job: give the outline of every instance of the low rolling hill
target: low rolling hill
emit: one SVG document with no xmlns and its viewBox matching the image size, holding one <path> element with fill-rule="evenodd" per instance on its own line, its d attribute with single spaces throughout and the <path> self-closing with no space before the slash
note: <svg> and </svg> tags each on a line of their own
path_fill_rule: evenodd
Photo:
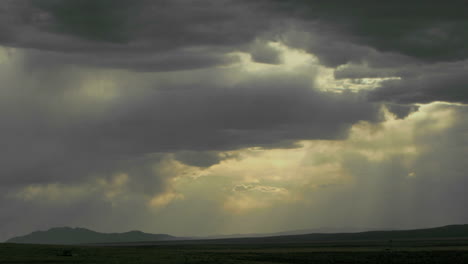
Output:
<svg viewBox="0 0 468 264">
<path fill-rule="evenodd" d="M 150 234 L 137 231 L 133 231 L 122 233 L 101 233 L 83 228 L 78 228 L 63 227 L 59 228 L 55 228 L 45 231 L 37 231 L 30 234 L 9 239 L 6 243 L 31 244 L 79 244 L 102 243 L 120 243 L 135 242 L 158 241 L 165 241 L 175 239 L 175 237 L 165 234 Z"/>
<path fill-rule="evenodd" d="M 448 226 L 424 229 L 389 231 L 373 231 L 349 233 L 318 233 L 295 235 L 286 235 L 259 237 L 217 238 L 186 238 L 176 237 L 165 234 L 149 234 L 138 231 L 134 231 L 123 233 L 100 233 L 86 229 L 80 228 L 54 228 L 47 231 L 42 231 L 34 232 L 26 236 L 16 237 L 5 242 L 10 243 L 37 244 L 105 244 L 109 245 L 124 244 L 142 245 L 161 244 L 244 244 L 278 244 L 301 243 L 318 243 L 348 241 L 379 241 L 398 240 L 402 241 L 407 240 L 437 240 L 452 239 L 459 240 L 461 239 L 468 240 L 468 225 L 450 225 Z"/>
</svg>

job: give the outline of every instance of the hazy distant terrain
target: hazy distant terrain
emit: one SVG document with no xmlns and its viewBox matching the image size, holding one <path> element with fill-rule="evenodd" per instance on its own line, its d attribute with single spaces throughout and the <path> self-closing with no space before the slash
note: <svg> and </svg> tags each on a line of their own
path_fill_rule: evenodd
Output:
<svg viewBox="0 0 468 264">
<path fill-rule="evenodd" d="M 385 244 L 389 241 L 415 241 L 438 240 L 457 240 L 468 239 L 468 225 L 450 225 L 450 226 L 422 229 L 390 231 L 372 231 L 352 233 L 338 233 L 334 234 L 320 233 L 296 235 L 289 235 L 265 237 L 231 238 L 204 240 L 205 239 L 195 240 L 187 240 L 162 242 L 154 244 L 219 244 L 244 245 L 267 244 L 289 244 L 312 243 L 317 244 L 344 242 L 375 241 L 384 241 L 381 243 Z"/>
<path fill-rule="evenodd" d="M 346 233 L 353 233 L 378 230 L 377 229 L 355 228 L 317 228 L 313 229 L 303 229 L 287 231 L 270 233 L 258 233 L 236 234 L 214 235 L 203 237 L 191 237 L 197 239 L 215 239 L 236 238 L 262 237 L 282 236 L 299 235 L 321 233 L 319 234 Z"/>
<path fill-rule="evenodd" d="M 166 234 L 150 234 L 137 231 L 133 231 L 122 233 L 101 233 L 82 228 L 75 228 L 63 227 L 61 228 L 53 228 L 47 231 L 39 231 L 23 236 L 12 238 L 5 242 L 10 243 L 35 244 L 74 244 L 97 243 L 118 243 L 131 242 L 154 241 L 170 240 L 175 238 L 174 237 Z"/>
<path fill-rule="evenodd" d="M 378 241 L 401 240 L 412 240 L 463 239 L 468 238 L 468 225 L 452 225 L 448 226 L 424 229 L 389 231 L 373 231 L 350 233 L 319 233 L 295 235 L 262 236 L 250 237 L 207 239 L 200 238 L 190 239 L 179 238 L 165 234 L 150 234 L 137 231 L 122 233 L 113 233 L 109 234 L 101 233 L 82 228 L 54 228 L 47 231 L 34 232 L 25 236 L 13 238 L 7 241 L 7 243 L 46 244 L 117 244 L 121 243 L 133 245 L 168 244 L 242 244 L 250 245 L 253 244 L 279 244 L 302 243 L 332 242 L 347 241 Z M 286 232 L 277 234 L 288 234 Z"/>
<path fill-rule="evenodd" d="M 318 264 L 339 263 L 368 264 L 372 263 L 431 264 L 447 263 L 456 264 L 468 263 L 468 225 L 454 225 L 435 228 L 400 231 L 373 231 L 353 233 L 313 234 L 264 237 L 186 240 L 163 234 L 148 234 L 137 231 L 122 233 L 104 234 L 81 228 L 54 228 L 47 231 L 35 232 L 28 235 L 11 239 L 6 243 L 0 244 L 0 263 L 125 263 L 161 263 L 170 264 L 205 263 L 243 263 L 247 264 L 286 263 L 311 263 Z M 14 244 L 16 243 L 61 244 L 55 245 Z M 75 245 L 84 243 L 88 245 Z"/>
</svg>

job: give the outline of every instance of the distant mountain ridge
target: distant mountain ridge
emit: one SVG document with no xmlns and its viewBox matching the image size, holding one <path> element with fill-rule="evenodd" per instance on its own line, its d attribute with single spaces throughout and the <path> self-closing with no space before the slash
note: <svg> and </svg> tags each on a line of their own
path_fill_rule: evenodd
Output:
<svg viewBox="0 0 468 264">
<path fill-rule="evenodd" d="M 59 227 L 61 228 L 53 228 L 46 231 L 37 231 L 24 236 L 15 237 L 6 241 L 6 243 L 31 244 L 80 244 L 103 243 L 113 243 L 136 242 L 159 241 L 173 240 L 175 237 L 165 234 L 150 234 L 139 231 L 133 231 L 122 233 L 101 233 L 83 228 Z"/>
<path fill-rule="evenodd" d="M 248 244 L 271 243 L 308 243 L 338 241 L 392 240 L 411 240 L 440 239 L 455 239 L 464 238 L 468 239 L 468 224 L 466 225 L 452 225 L 440 227 L 422 229 L 406 230 L 384 231 L 372 231 L 349 233 L 324 233 L 296 234 L 292 235 L 288 234 L 269 236 L 226 238 L 195 237 L 189 238 L 176 237 L 165 234 L 149 234 L 138 231 L 134 231 L 123 233 L 100 233 L 82 228 L 53 228 L 47 231 L 37 231 L 25 236 L 17 237 L 10 239 L 5 243 L 44 244 L 94 244 L 98 243 L 109 244 L 121 243 L 136 244 L 140 242 L 143 244 L 164 244 L 168 243 L 187 244 Z"/>
<path fill-rule="evenodd" d="M 318 234 L 326 234 L 349 233 L 353 233 L 373 231 L 384 230 L 382 229 L 376 229 L 354 228 L 317 228 L 315 229 L 302 229 L 287 231 L 278 232 L 270 233 L 250 233 L 242 234 L 244 233 L 236 234 L 230 234 L 212 235 L 204 237 L 191 237 L 191 239 L 220 239 L 241 238 L 258 238 L 265 237 L 288 236 L 295 235 Z"/>
<path fill-rule="evenodd" d="M 422 229 L 406 230 L 373 231 L 360 232 L 356 233 L 347 233 L 325 234 L 316 234 L 294 235 L 288 237 L 308 240 L 323 241 L 346 240 L 380 240 L 403 239 L 426 239 L 449 238 L 468 238 L 468 224 L 465 225 L 451 225 L 439 227 Z"/>
<path fill-rule="evenodd" d="M 211 243 L 222 244 L 254 244 L 303 243 L 329 242 L 346 241 L 373 241 L 396 240 L 415 240 L 438 239 L 468 239 L 468 224 L 464 225 L 451 225 L 440 227 L 422 229 L 406 230 L 384 231 L 371 231 L 352 233 L 318 233 L 294 235 L 286 235 L 266 237 L 234 238 L 214 239 L 209 241 Z M 209 243 L 205 240 L 199 240 L 195 243 Z"/>
</svg>

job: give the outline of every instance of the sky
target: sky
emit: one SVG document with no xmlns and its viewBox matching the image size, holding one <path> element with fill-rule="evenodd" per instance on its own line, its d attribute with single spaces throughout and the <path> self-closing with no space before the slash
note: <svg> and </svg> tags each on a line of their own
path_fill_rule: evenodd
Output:
<svg viewBox="0 0 468 264">
<path fill-rule="evenodd" d="M 1 0 L 0 6 L 0 241 L 34 231 L 62 226 L 83 227 L 103 232 L 120 232 L 134 230 L 183 236 L 271 232 L 321 228 L 402 229 L 468 223 L 467 171 L 468 149 L 468 9 L 464 0 L 442 1 L 296 0 Z"/>
</svg>

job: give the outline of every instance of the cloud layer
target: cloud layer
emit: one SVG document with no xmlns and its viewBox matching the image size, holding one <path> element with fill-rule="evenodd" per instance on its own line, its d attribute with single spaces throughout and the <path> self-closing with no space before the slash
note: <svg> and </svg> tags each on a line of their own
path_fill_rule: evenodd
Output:
<svg viewBox="0 0 468 264">
<path fill-rule="evenodd" d="M 160 1 L 111 1 L 5 0 L 0 2 L 0 121 L 1 127 L 0 205 L 2 209 L 0 239 L 41 228 L 63 225 L 78 225 L 108 231 L 131 229 L 173 233 L 177 235 L 276 231 L 328 225 L 358 227 L 418 227 L 467 221 L 462 185 L 466 180 L 463 158 L 467 155 L 466 115 L 468 51 L 466 45 L 466 5 L 460 0 L 450 4 L 434 2 L 432 8 L 420 8 L 425 2 L 331 1 L 200 1 L 182 0 Z"/>
</svg>

